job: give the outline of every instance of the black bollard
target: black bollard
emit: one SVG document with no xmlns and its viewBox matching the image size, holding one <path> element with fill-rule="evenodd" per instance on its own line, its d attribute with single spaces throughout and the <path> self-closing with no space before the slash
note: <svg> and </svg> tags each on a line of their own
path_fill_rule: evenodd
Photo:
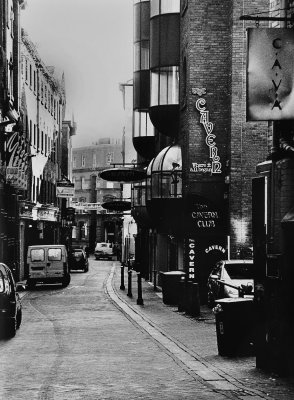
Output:
<svg viewBox="0 0 294 400">
<path fill-rule="evenodd" d="M 132 271 L 130 268 L 128 271 L 128 289 L 127 296 L 131 297 L 132 299 Z"/>
<path fill-rule="evenodd" d="M 125 290 L 124 277 L 124 265 L 121 265 L 121 283 L 120 288 L 121 290 Z"/>
<path fill-rule="evenodd" d="M 154 291 L 157 291 L 157 270 L 154 269 L 153 272 L 154 286 Z"/>
<path fill-rule="evenodd" d="M 137 272 L 137 278 L 138 292 L 137 305 L 142 305 L 144 304 L 142 296 L 142 286 L 141 273 L 139 272 Z"/>
</svg>

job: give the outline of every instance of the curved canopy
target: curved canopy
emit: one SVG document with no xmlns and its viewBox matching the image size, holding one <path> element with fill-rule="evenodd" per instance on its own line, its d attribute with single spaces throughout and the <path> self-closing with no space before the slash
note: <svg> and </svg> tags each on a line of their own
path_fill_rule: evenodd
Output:
<svg viewBox="0 0 294 400">
<path fill-rule="evenodd" d="M 179 172 L 182 168 L 182 156 L 181 147 L 178 145 L 173 145 L 165 148 L 156 156 L 154 160 L 152 166 L 151 162 L 148 167 L 151 166 L 151 173 L 155 172 L 166 171 L 173 171 L 178 170 Z"/>
<path fill-rule="evenodd" d="M 146 170 L 144 169 L 125 167 L 120 167 L 118 168 L 113 168 L 104 170 L 99 173 L 99 177 L 105 180 L 115 182 L 125 183 L 129 183 L 141 181 L 145 179 L 146 177 Z"/>
</svg>

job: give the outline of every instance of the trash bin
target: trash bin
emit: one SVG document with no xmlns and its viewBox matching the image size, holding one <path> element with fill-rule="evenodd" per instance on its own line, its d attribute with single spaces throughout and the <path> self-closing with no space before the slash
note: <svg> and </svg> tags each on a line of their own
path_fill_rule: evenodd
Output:
<svg viewBox="0 0 294 400">
<path fill-rule="evenodd" d="M 161 281 L 162 289 L 163 303 L 169 305 L 178 305 L 181 278 L 185 276 L 185 272 L 177 270 L 177 271 L 160 272 Z"/>
<path fill-rule="evenodd" d="M 222 299 L 216 300 L 216 307 L 214 308 L 216 328 L 218 351 L 219 355 L 224 356 L 237 356 L 254 355 L 253 337 L 254 329 L 254 318 L 253 299 L 241 298 L 224 298 Z"/>
</svg>

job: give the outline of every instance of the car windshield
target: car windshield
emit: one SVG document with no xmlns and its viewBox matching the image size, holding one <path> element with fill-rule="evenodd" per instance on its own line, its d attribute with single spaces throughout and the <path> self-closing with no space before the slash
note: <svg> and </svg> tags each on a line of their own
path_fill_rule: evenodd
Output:
<svg viewBox="0 0 294 400">
<path fill-rule="evenodd" d="M 253 264 L 249 264 L 242 263 L 238 264 L 226 264 L 225 268 L 228 274 L 231 279 L 253 279 Z"/>
<path fill-rule="evenodd" d="M 83 253 L 82 251 L 74 251 L 73 254 L 75 257 L 82 257 Z"/>
</svg>

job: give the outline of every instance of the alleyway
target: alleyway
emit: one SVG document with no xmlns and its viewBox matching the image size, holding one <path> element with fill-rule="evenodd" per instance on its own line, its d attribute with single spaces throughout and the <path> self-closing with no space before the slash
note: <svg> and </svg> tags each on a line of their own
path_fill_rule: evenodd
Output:
<svg viewBox="0 0 294 400">
<path fill-rule="evenodd" d="M 120 263 L 90 260 L 89 273 L 72 273 L 72 282 L 65 290 L 59 286 L 38 286 L 35 290 L 23 293 L 24 316 L 22 325 L 15 338 L 1 341 L 0 398 L 5 400 L 24 399 L 51 399 L 55 400 L 98 399 L 199 399 L 286 399 L 294 399 L 294 387 L 290 383 L 259 372 L 255 369 L 254 358 L 226 359 L 217 355 L 213 314 L 208 309 L 203 310 L 201 318 L 194 319 L 177 312 L 176 308 L 165 306 L 159 296 L 147 282 L 143 282 L 144 306 L 137 306 L 136 301 L 135 273 L 133 280 L 133 298 L 128 297 L 125 291 L 120 291 Z"/>
</svg>

